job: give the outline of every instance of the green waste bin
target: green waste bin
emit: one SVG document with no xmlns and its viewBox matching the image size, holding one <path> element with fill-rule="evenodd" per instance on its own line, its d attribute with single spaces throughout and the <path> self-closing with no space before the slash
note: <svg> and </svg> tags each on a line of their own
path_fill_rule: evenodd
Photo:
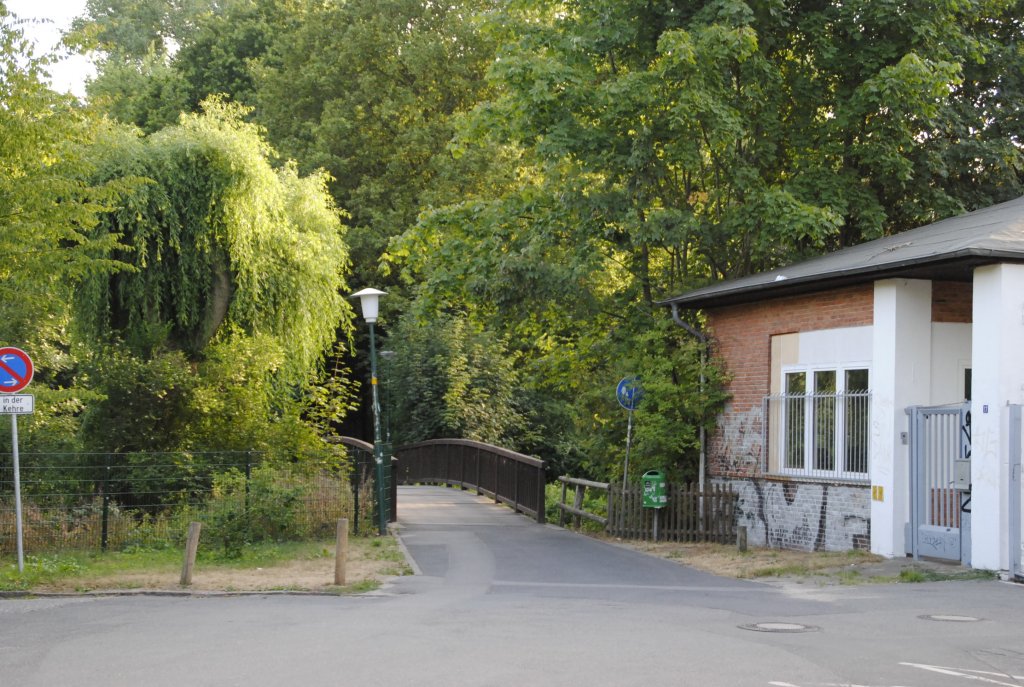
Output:
<svg viewBox="0 0 1024 687">
<path fill-rule="evenodd" d="M 643 506 L 646 508 L 664 508 L 667 504 L 667 484 L 665 476 L 661 471 L 655 470 L 646 472 L 642 477 L 643 489 Z"/>
</svg>

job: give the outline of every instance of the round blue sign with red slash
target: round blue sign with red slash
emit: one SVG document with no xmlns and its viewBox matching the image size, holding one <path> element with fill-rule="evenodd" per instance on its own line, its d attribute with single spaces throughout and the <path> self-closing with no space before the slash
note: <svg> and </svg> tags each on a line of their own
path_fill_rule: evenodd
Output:
<svg viewBox="0 0 1024 687">
<path fill-rule="evenodd" d="M 31 358 L 23 350 L 12 347 L 2 347 L 0 351 L 0 393 L 15 393 L 25 388 L 32 380 L 34 369 Z"/>
</svg>

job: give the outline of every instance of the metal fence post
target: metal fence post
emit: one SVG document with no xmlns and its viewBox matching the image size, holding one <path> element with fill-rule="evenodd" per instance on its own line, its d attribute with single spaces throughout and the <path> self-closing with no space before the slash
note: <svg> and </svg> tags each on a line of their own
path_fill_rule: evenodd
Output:
<svg viewBox="0 0 1024 687">
<path fill-rule="evenodd" d="M 252 534 L 251 529 L 252 523 L 250 515 L 250 487 L 252 467 L 252 450 L 246 453 L 245 474 L 244 497 L 244 514 L 246 525 L 246 532 L 251 540 Z"/>
<path fill-rule="evenodd" d="M 101 530 L 101 551 L 106 552 L 108 548 L 109 506 L 109 489 L 111 465 L 112 459 L 111 454 L 106 454 L 104 475 L 102 485 L 103 498 L 102 503 Z"/>
</svg>

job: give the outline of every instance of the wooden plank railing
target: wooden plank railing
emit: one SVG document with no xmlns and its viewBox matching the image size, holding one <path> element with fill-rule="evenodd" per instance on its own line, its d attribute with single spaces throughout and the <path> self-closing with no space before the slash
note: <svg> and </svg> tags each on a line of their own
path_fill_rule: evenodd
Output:
<svg viewBox="0 0 1024 687">
<path fill-rule="evenodd" d="M 398 481 L 402 484 L 441 484 L 468 489 L 472 489 L 529 516 L 540 523 L 545 523 L 545 462 L 536 458 L 480 442 L 463 439 L 434 439 L 401 446 L 395 452 L 398 462 Z"/>
<path fill-rule="evenodd" d="M 621 486 L 563 476 L 558 479 L 563 484 L 561 501 L 558 505 L 560 513 L 559 524 L 564 525 L 567 516 L 571 516 L 578 528 L 581 518 L 602 524 L 607 534 L 626 539 L 653 540 L 655 535 L 655 509 L 643 507 L 643 495 L 641 486 L 629 486 L 624 490 Z M 669 485 L 667 506 L 658 510 L 657 538 L 662 541 L 736 543 L 735 509 L 737 494 L 724 487 L 713 487 L 701 493 L 695 485 Z M 605 491 L 607 500 L 607 515 L 603 516 L 582 509 L 587 488 Z M 575 487 L 574 503 L 570 506 L 566 501 L 569 486 Z"/>
<path fill-rule="evenodd" d="M 670 485 L 668 487 L 668 501 L 666 507 L 658 509 L 658 539 L 662 541 L 685 542 L 711 542 L 732 544 L 736 542 L 735 510 L 737 495 L 726 487 L 713 486 L 702 493 L 695 485 Z M 613 486 L 609 488 L 608 507 L 608 523 L 606 531 L 610 535 L 629 539 L 652 540 L 654 535 L 654 508 L 643 508 L 643 495 L 641 486 L 629 486 L 625 490 L 620 486 Z"/>
<path fill-rule="evenodd" d="M 577 528 L 581 525 L 581 519 L 585 519 L 599 524 L 606 528 L 609 521 L 606 517 L 583 510 L 586 489 L 589 487 L 608 492 L 609 483 L 598 482 L 582 479 L 562 476 L 557 479 L 562 483 L 561 500 L 557 505 L 559 509 L 559 526 L 564 526 L 566 515 L 571 515 L 574 519 L 574 523 Z M 575 490 L 573 506 L 569 506 L 566 502 L 567 490 L 571 484 Z"/>
</svg>

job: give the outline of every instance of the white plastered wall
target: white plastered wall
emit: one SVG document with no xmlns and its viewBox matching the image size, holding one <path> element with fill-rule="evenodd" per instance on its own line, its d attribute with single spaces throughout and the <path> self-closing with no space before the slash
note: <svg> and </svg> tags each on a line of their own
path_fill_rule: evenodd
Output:
<svg viewBox="0 0 1024 687">
<path fill-rule="evenodd" d="M 909 514 L 909 446 L 903 442 L 908 430 L 907 406 L 931 404 L 932 343 L 931 302 L 931 282 L 922 280 L 890 279 L 876 282 L 874 288 L 874 308 L 871 416 L 870 475 L 873 496 L 871 507 L 871 552 L 890 557 L 904 555 L 906 547 L 904 527 Z"/>
<path fill-rule="evenodd" d="M 1008 403 L 1024 403 L 1024 265 L 1000 264 L 976 268 L 974 275 L 973 304 L 972 446 L 972 565 L 977 568 L 1004 571 L 1008 566 L 1008 528 L 1006 488 L 1008 481 Z"/>
<path fill-rule="evenodd" d="M 931 390 L 929 405 L 940 405 L 960 403 L 965 400 L 965 371 L 971 367 L 972 327 L 970 323 L 932 323 Z"/>
</svg>

